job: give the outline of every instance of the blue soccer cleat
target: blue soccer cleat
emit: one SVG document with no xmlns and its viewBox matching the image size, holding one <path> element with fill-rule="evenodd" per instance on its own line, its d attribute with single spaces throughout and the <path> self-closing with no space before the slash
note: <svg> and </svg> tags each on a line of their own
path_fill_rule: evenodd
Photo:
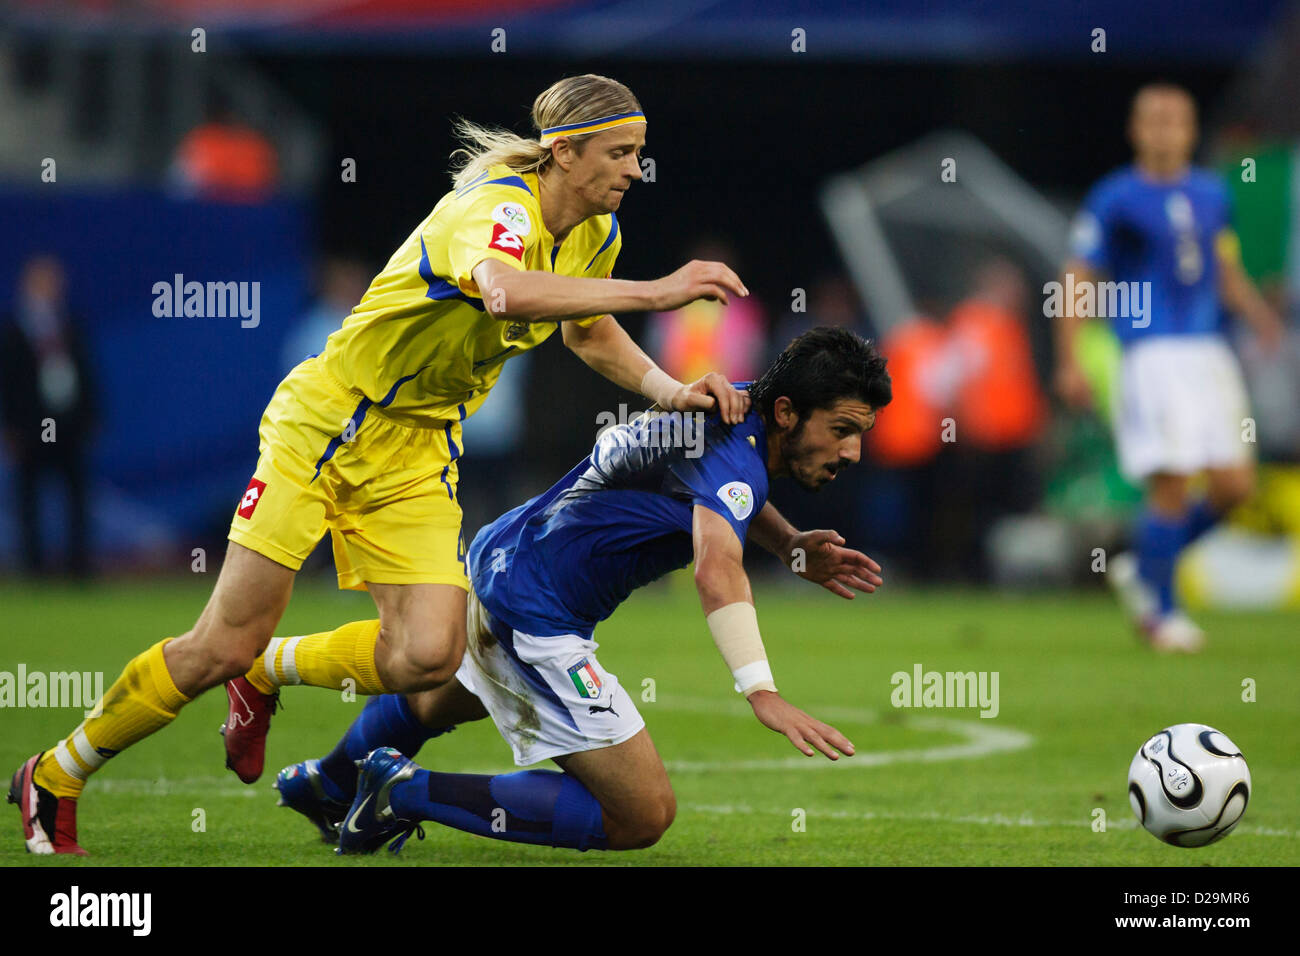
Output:
<svg viewBox="0 0 1300 956">
<path fill-rule="evenodd" d="M 318 828 L 323 842 L 334 844 L 338 842 L 338 829 L 348 811 L 348 803 L 330 798 L 325 792 L 318 760 L 312 759 L 292 765 L 281 770 L 272 786 L 280 795 L 278 805 L 288 807 L 302 814 Z"/>
<path fill-rule="evenodd" d="M 390 805 L 391 789 L 398 783 L 411 779 L 419 767 L 392 747 L 382 747 L 371 752 L 360 764 L 357 794 L 339 830 L 339 845 L 336 852 L 342 854 L 370 854 L 393 839 L 390 851 L 398 853 L 413 831 L 423 840 L 424 835 L 418 821 L 397 819 Z"/>
</svg>

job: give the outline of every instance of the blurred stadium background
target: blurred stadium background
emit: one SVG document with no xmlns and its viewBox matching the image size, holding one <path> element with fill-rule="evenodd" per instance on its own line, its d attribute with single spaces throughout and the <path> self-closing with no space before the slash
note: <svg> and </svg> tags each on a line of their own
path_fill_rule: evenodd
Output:
<svg viewBox="0 0 1300 956">
<path fill-rule="evenodd" d="M 836 527 L 885 565 L 889 581 L 1100 588 L 1090 549 L 1120 547 L 1139 493 L 1118 476 L 1104 417 L 1067 414 L 1050 395 L 1051 338 L 1040 291 L 1063 261 L 1068 220 L 1087 186 L 1130 157 L 1123 130 L 1129 97 L 1142 82 L 1161 77 L 1185 84 L 1202 105 L 1202 162 L 1221 168 L 1233 189 L 1248 270 L 1293 318 L 1287 351 L 1264 358 L 1246 337 L 1237 342 L 1249 375 L 1263 471 L 1258 496 L 1184 559 L 1179 581 L 1193 604 L 1300 608 L 1300 344 L 1291 307 L 1300 278 L 1297 56 L 1300 52 L 1300 6 L 1279 0 L 1190 7 L 1177 2 L 1057 4 L 1004 0 L 632 4 L 594 0 L 484 4 L 452 0 L 18 0 L 4 6 L 0 56 L 0 306 L 7 328 L 24 285 L 46 289 L 64 328 L 38 382 L 46 407 L 61 409 L 60 456 L 39 473 L 19 467 L 17 444 L 7 441 L 0 477 L 0 572 L 101 576 L 189 574 L 195 547 L 218 563 L 230 516 L 257 458 L 256 422 L 278 379 L 340 323 L 386 258 L 446 190 L 453 115 L 525 131 L 531 98 L 560 75 L 597 71 L 625 81 L 645 104 L 652 171 L 620 210 L 623 277 L 652 278 L 699 254 L 728 260 L 756 294 L 728 309 L 701 304 L 672 315 L 618 316 L 669 371 L 685 380 L 710 367 L 748 379 L 793 335 L 812 324 L 845 324 L 882 340 L 898 389 L 859 472 L 815 498 L 775 496 L 800 525 Z M 636 400 L 590 373 L 557 344 L 508 364 L 498 393 L 468 425 L 462 483 L 467 535 L 492 516 L 547 486 L 590 448 L 599 413 Z M 180 274 L 187 279 L 260 282 L 260 321 L 155 316 L 153 285 Z M 1097 326 L 1088 339 L 1088 365 L 1104 398 L 1116 356 L 1107 330 Z M 331 576 L 327 544 L 307 570 Z M 1257 160 L 1256 182 L 1242 184 L 1241 158 Z M 956 159 L 956 183 L 939 177 L 947 158 Z M 947 417 L 957 422 L 956 442 L 940 440 Z M 1007 358 L 994 364 L 971 360 L 984 349 Z"/>
</svg>

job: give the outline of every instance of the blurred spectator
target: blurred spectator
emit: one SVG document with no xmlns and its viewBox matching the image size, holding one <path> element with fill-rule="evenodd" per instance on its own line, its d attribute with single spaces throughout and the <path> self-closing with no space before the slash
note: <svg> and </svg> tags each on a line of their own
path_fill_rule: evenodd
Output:
<svg viewBox="0 0 1300 956">
<path fill-rule="evenodd" d="M 945 353 L 946 336 L 943 326 L 929 318 L 918 316 L 900 322 L 880 338 L 880 351 L 887 359 L 893 387 L 893 401 L 878 417 L 867 443 L 872 459 L 883 469 L 871 474 L 864 489 L 871 531 L 869 546 L 879 552 L 879 559 L 915 577 L 931 577 L 935 568 L 934 554 L 940 534 L 933 520 L 943 475 L 939 462 L 945 408 L 940 369 Z"/>
<path fill-rule="evenodd" d="M 984 544 L 991 528 L 1001 517 L 1034 509 L 1040 496 L 1040 482 L 1033 452 L 1047 425 L 1047 404 L 1034 366 L 1026 321 L 1029 292 L 1022 270 L 1010 260 L 994 257 L 979 267 L 971 280 L 971 291 L 951 312 L 945 325 L 919 316 L 898 324 L 880 342 L 894 383 L 894 399 L 870 435 L 871 456 L 888 469 L 872 491 L 873 529 L 884 547 L 899 556 L 905 568 L 922 577 L 985 581 L 989 576 Z"/>
<path fill-rule="evenodd" d="M 664 370 L 683 382 L 693 382 L 708 372 L 717 371 L 734 381 L 750 381 L 763 370 L 766 345 L 766 321 L 763 309 L 756 296 L 752 294 L 743 298 L 732 297 L 727 306 L 715 301 L 699 300 L 673 312 L 652 314 L 647 333 L 649 350 Z M 709 239 L 699 242 L 688 253 L 686 258 L 724 262 L 740 275 L 737 253 L 723 241 Z"/>
<path fill-rule="evenodd" d="M 312 355 L 319 354 L 324 348 L 327 337 L 339 328 L 367 291 L 373 272 L 361 261 L 345 257 L 330 257 L 323 262 L 318 280 L 318 295 L 312 306 L 298 318 L 288 332 L 283 348 L 283 361 L 287 371 Z"/>
<path fill-rule="evenodd" d="M 950 547 L 948 558 L 958 576 L 985 582 L 989 577 L 985 546 L 988 533 L 1001 517 L 1033 510 L 1041 496 L 1040 481 L 1032 453 L 1047 423 L 1047 403 L 1034 365 L 1026 321 L 1029 294 L 1024 274 L 1016 264 L 999 256 L 977 268 L 969 295 L 952 310 L 947 321 L 949 365 L 956 369 L 950 406 L 956 428 L 951 457 L 952 491 L 943 497 L 950 519 L 944 538 Z"/>
<path fill-rule="evenodd" d="M 948 318 L 948 348 L 962 365 L 954 395 L 954 412 L 966 438 L 979 450 L 996 453 L 1025 449 L 1040 437 L 1046 422 L 1047 405 L 1035 370 L 1026 322 L 1028 290 L 1024 274 L 1016 264 L 1004 258 L 994 258 L 976 271 L 971 293 L 953 309 Z"/>
<path fill-rule="evenodd" d="M 209 104 L 205 121 L 186 135 L 178 146 L 173 160 L 170 178 L 185 192 L 208 200 L 242 203 L 254 203 L 266 200 L 277 186 L 279 175 L 276 151 L 267 138 L 238 119 L 224 98 L 215 95 Z"/>
<path fill-rule="evenodd" d="M 942 366 L 946 353 L 946 334 L 942 325 L 924 316 L 917 316 L 898 323 L 883 336 L 880 343 L 880 351 L 887 359 L 893 386 L 893 399 L 886 414 L 881 415 L 869 435 L 869 446 L 874 458 L 887 467 L 901 468 L 926 465 L 936 457 L 942 444 L 941 424 L 950 388 L 942 382 Z"/>
<path fill-rule="evenodd" d="M 0 398 L 6 447 L 16 464 L 17 478 L 15 508 L 19 515 L 23 561 L 27 572 L 37 574 L 47 569 L 40 527 L 40 506 L 46 473 L 58 474 L 64 481 L 67 505 L 68 536 L 67 569 L 77 576 L 87 576 L 91 567 L 88 533 L 87 449 L 96 418 L 91 364 L 76 322 L 66 306 L 64 268 L 52 255 L 28 259 L 23 268 L 16 305 L 0 324 Z"/>
</svg>

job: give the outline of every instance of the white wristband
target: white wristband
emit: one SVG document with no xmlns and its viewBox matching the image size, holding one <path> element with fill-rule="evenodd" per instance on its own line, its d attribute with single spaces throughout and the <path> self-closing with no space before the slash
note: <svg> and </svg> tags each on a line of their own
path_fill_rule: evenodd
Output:
<svg viewBox="0 0 1300 956">
<path fill-rule="evenodd" d="M 775 691 L 774 679 L 768 660 L 761 660 L 742 667 L 733 672 L 735 680 L 735 690 L 747 696 L 751 692 L 762 689 Z"/>
<path fill-rule="evenodd" d="M 776 690 L 758 626 L 754 605 L 741 601 L 717 609 L 706 616 L 706 621 L 720 653 L 733 675 L 737 692 L 747 695 L 759 690 Z"/>
<path fill-rule="evenodd" d="M 684 385 L 657 366 L 648 369 L 643 377 L 640 387 L 641 394 L 650 399 L 663 408 L 668 409 L 673 395 Z"/>
</svg>

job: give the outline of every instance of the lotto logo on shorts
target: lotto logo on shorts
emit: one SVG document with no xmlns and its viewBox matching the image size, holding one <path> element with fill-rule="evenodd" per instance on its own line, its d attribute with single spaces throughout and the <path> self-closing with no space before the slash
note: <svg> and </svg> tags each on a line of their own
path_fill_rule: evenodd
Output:
<svg viewBox="0 0 1300 956">
<path fill-rule="evenodd" d="M 493 229 L 492 237 L 488 247 L 504 251 L 522 262 L 524 244 L 520 237 L 500 223 L 495 223 Z"/>
<path fill-rule="evenodd" d="M 266 483 L 255 478 L 251 478 L 249 485 L 244 494 L 237 512 L 238 516 L 246 519 L 251 518 L 256 507 L 266 487 Z"/>
<path fill-rule="evenodd" d="M 567 672 L 581 696 L 587 699 L 598 699 L 601 693 L 602 684 L 600 679 L 588 659 L 584 658 L 580 662 L 569 668 Z"/>
</svg>

